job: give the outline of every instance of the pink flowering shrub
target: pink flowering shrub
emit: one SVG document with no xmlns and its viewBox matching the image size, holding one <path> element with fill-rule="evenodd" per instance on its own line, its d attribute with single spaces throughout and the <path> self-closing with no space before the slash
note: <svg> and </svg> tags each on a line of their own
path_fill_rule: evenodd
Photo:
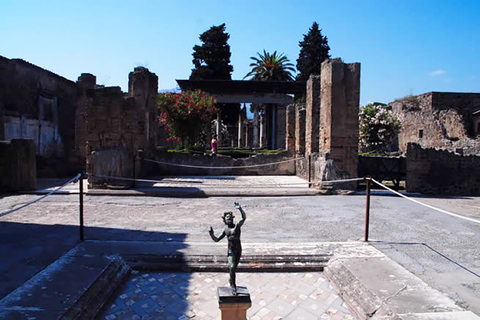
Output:
<svg viewBox="0 0 480 320">
<path fill-rule="evenodd" d="M 399 121 L 393 115 L 390 107 L 383 104 L 375 103 L 360 107 L 359 116 L 359 129 L 360 139 L 359 144 L 362 151 L 368 152 L 372 151 L 377 152 L 386 152 L 389 145 L 391 145 L 397 136 L 401 126 Z"/>
<path fill-rule="evenodd" d="M 159 94 L 158 99 L 159 121 L 164 124 L 169 137 L 167 140 L 181 142 L 184 147 L 198 143 L 202 143 L 202 137 L 210 123 L 212 116 L 218 112 L 215 99 L 207 93 L 198 90 L 194 91 L 188 91 L 180 93 L 163 93 Z"/>
</svg>

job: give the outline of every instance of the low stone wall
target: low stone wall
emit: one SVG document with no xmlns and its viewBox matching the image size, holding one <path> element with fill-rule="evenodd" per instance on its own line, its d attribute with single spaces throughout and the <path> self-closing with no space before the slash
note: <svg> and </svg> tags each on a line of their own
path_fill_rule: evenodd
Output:
<svg viewBox="0 0 480 320">
<path fill-rule="evenodd" d="M 373 178 L 379 181 L 386 180 L 405 180 L 406 176 L 406 158 L 398 156 L 399 157 L 375 156 L 359 156 L 358 171 L 358 177 L 364 177 L 368 176 Z"/>
<path fill-rule="evenodd" d="M 154 163 L 150 161 L 146 161 L 147 157 L 146 155 L 142 162 L 142 167 L 146 166 L 150 168 L 148 175 L 178 176 L 183 175 L 295 175 L 295 161 L 286 161 L 294 158 L 293 152 L 285 152 L 275 155 L 262 154 L 246 158 L 235 159 L 229 156 L 224 156 L 220 155 L 214 156 L 199 153 L 199 154 L 192 153 L 190 154 L 174 153 L 165 151 L 158 151 L 152 155 L 152 159 L 147 159 L 161 162 L 159 163 Z M 224 167 L 242 167 L 240 168 L 234 168 L 216 169 Z M 273 163 L 270 165 L 262 165 L 262 164 Z M 190 165 L 195 167 L 184 167 Z"/>
<path fill-rule="evenodd" d="M 339 167 L 337 162 L 332 158 L 330 153 L 326 152 L 321 152 L 319 153 L 314 153 L 308 154 L 302 159 L 296 162 L 296 175 L 308 181 L 312 182 L 312 187 L 333 191 L 332 190 L 338 191 L 343 190 L 355 190 L 357 187 L 357 182 L 343 182 L 329 183 L 329 181 L 356 178 L 356 171 L 353 175 Z"/>
<path fill-rule="evenodd" d="M 297 176 L 306 180 L 310 179 L 309 178 L 309 160 L 308 157 L 304 157 L 303 155 L 297 155 L 297 157 L 302 158 L 295 162 L 296 168 L 296 176 Z M 313 170 L 310 166 L 310 172 L 315 172 L 315 170 Z M 310 176 L 311 180 L 313 176 Z"/>
<path fill-rule="evenodd" d="M 446 150 L 436 150 L 432 148 L 427 149 L 423 149 L 417 144 L 409 143 L 407 150 L 407 192 L 418 192 L 426 194 L 463 195 L 480 195 L 480 156 L 462 156 Z"/>
<path fill-rule="evenodd" d="M 0 192 L 23 191 L 32 190 L 36 190 L 36 160 L 35 153 L 36 147 L 33 140 L 21 139 L 13 139 L 10 141 L 0 141 Z"/>
</svg>

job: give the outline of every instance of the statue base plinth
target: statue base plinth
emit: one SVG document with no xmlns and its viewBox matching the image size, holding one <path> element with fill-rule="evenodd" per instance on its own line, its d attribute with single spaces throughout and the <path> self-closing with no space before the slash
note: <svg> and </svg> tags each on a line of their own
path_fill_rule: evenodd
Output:
<svg viewBox="0 0 480 320">
<path fill-rule="evenodd" d="M 251 307 L 251 302 L 250 295 L 247 288 L 239 286 L 237 289 L 237 295 L 234 295 L 232 289 L 229 287 L 218 287 L 217 293 L 218 295 L 219 308 L 221 311 L 221 320 L 247 320 L 246 314 L 247 310 Z"/>
</svg>

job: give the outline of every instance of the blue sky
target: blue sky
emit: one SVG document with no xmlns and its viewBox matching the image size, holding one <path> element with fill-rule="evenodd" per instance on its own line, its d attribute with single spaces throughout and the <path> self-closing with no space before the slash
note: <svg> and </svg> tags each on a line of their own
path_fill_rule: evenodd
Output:
<svg viewBox="0 0 480 320">
<path fill-rule="evenodd" d="M 97 76 L 97 83 L 109 86 L 120 86 L 126 92 L 128 84 L 128 74 L 135 66 L 146 66 L 159 77 L 159 90 L 176 88 L 175 79 L 187 79 L 191 73 L 193 45 L 200 44 L 199 35 L 212 26 L 226 23 L 226 31 L 230 34 L 231 62 L 234 68 L 233 79 L 242 79 L 249 70 L 250 58 L 263 50 L 283 52 L 295 65 L 299 52 L 299 43 L 314 21 L 319 24 L 323 34 L 328 37 L 332 57 L 341 57 L 344 62 L 361 62 L 361 105 L 371 101 L 387 102 L 412 94 L 419 94 L 431 91 L 480 92 L 480 65 L 478 59 L 480 55 L 480 1 L 409 0 L 293 1 L 282 0 L 270 1 L 197 0 L 155 1 L 66 0 L 48 1 L 0 0 L 0 55 L 10 58 L 20 58 L 75 81 L 81 73 L 91 73 Z"/>
</svg>

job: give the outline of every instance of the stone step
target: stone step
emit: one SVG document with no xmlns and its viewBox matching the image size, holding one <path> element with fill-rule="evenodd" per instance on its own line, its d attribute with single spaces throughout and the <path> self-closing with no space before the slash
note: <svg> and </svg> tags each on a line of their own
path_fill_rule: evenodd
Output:
<svg viewBox="0 0 480 320">
<path fill-rule="evenodd" d="M 131 255 L 123 254 L 122 257 L 129 265 L 132 269 L 144 271 L 176 271 L 191 272 L 195 271 L 216 272 L 227 272 L 229 268 L 227 262 L 226 255 L 165 255 L 135 254 Z M 287 272 L 322 271 L 332 256 L 328 254 L 312 255 L 305 255 L 242 255 L 238 268 L 238 272 Z"/>
</svg>

